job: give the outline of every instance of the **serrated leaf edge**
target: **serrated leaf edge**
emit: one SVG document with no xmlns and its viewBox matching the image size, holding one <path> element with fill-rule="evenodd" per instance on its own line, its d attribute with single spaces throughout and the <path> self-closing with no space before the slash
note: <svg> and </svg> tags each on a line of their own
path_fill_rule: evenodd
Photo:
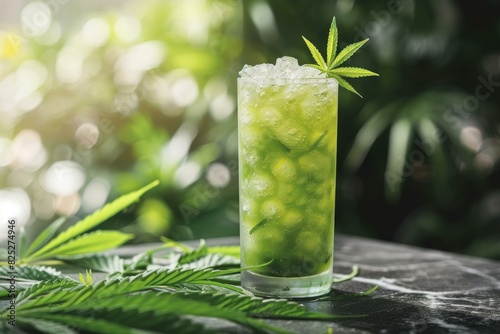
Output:
<svg viewBox="0 0 500 334">
<path fill-rule="evenodd" d="M 330 27 L 327 45 L 327 64 L 329 68 L 332 62 L 335 58 L 338 44 L 338 30 L 336 24 L 336 19 L 337 18 L 333 17 Z"/>
<path fill-rule="evenodd" d="M 356 53 L 369 39 L 366 39 L 359 42 L 351 44 L 347 46 L 337 55 L 335 59 L 332 63 L 330 68 L 328 69 L 332 69 L 338 66 L 346 61 Z"/>
<path fill-rule="evenodd" d="M 318 65 L 318 66 L 322 68 L 322 71 L 325 71 L 327 69 L 325 61 L 323 57 L 319 51 L 314 45 L 313 43 L 303 36 L 302 37 L 306 44 L 311 54 Z"/>
<path fill-rule="evenodd" d="M 373 76 L 378 76 L 380 75 L 376 73 L 366 69 L 358 67 L 337 67 L 333 69 L 328 72 L 344 77 L 355 78 Z"/>
<path fill-rule="evenodd" d="M 354 87 L 341 77 L 337 75 L 333 74 L 332 77 L 336 79 L 338 81 L 339 85 L 348 90 L 362 98 L 362 96 L 356 90 Z"/>
</svg>

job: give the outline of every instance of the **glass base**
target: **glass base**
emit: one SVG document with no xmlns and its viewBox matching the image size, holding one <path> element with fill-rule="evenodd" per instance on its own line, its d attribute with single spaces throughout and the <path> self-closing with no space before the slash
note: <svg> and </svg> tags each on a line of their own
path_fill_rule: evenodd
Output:
<svg viewBox="0 0 500 334">
<path fill-rule="evenodd" d="M 332 271 L 330 270 L 317 275 L 301 277 L 283 277 L 267 276 L 254 273 L 250 271 L 243 271 L 241 274 L 242 287 L 246 290 L 257 296 L 280 298 L 302 298 L 320 296 L 330 292 L 333 279 Z"/>
</svg>

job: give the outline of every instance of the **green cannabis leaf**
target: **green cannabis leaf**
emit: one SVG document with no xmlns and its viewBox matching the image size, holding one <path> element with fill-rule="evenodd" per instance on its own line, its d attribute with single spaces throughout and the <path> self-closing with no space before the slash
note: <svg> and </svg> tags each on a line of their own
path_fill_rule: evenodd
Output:
<svg viewBox="0 0 500 334">
<path fill-rule="evenodd" d="M 261 319 L 292 319 L 305 320 L 310 319 L 328 321 L 361 316 L 357 315 L 333 315 L 309 311 L 305 306 L 291 301 L 256 298 L 244 292 L 239 286 L 238 273 L 249 268 L 239 268 L 220 270 L 213 269 L 238 260 L 226 254 L 236 252 L 237 246 L 208 247 L 202 240 L 196 249 L 177 242 L 176 248 L 182 250 L 181 257 L 174 258 L 174 268 L 159 267 L 130 276 L 124 275 L 130 266 L 136 267 L 137 261 L 154 266 L 155 254 L 160 248 L 155 248 L 137 255 L 137 259 L 132 262 L 115 255 L 99 254 L 72 259 L 71 264 L 100 269 L 111 273 L 106 279 L 95 282 L 90 269 L 78 275 L 80 282 L 67 277 L 51 267 L 18 266 L 19 279 L 31 282 L 30 286 L 18 293 L 16 300 L 16 318 L 20 328 L 45 333 L 65 333 L 72 334 L 82 331 L 93 333 L 166 333 L 215 333 L 192 318 L 197 316 L 224 319 L 242 326 L 257 333 L 288 333 L 287 331 L 267 324 Z M 8 310 L 0 306 L 0 332 L 7 327 L 5 315 Z M 358 274 L 359 270 L 355 266 L 350 274 L 339 278 L 336 282 L 347 280 Z M 338 298 L 349 298 L 350 294 L 330 294 L 331 301 Z M 0 279 L 8 274 L 9 267 L 0 267 Z M 375 287 L 367 291 L 350 296 L 361 297 L 366 296 L 374 291 Z M 171 249 L 166 257 L 162 256 L 157 260 L 169 259 L 177 250 Z"/>
<path fill-rule="evenodd" d="M 158 180 L 142 188 L 122 196 L 113 201 L 59 234 L 54 239 L 53 237 L 64 222 L 64 217 L 55 221 L 42 232 L 33 242 L 20 260 L 20 263 L 31 263 L 46 259 L 100 252 L 120 246 L 134 236 L 117 231 L 96 231 L 89 233 L 84 233 L 97 226 L 138 200 L 146 192 L 159 184 Z"/>
<path fill-rule="evenodd" d="M 306 64 L 309 66 L 317 69 L 327 74 L 327 77 L 334 78 L 338 81 L 339 85 L 361 97 L 363 97 L 342 77 L 355 78 L 373 76 L 378 76 L 378 74 L 369 70 L 357 67 L 337 67 L 346 61 L 358 51 L 369 39 L 364 40 L 356 43 L 350 44 L 337 54 L 338 38 L 338 31 L 336 23 L 336 19 L 334 16 L 330 27 L 327 45 L 327 58 L 326 62 L 321 54 L 315 46 L 306 38 L 302 36 L 316 64 Z"/>
<path fill-rule="evenodd" d="M 23 265 L 19 266 L 16 266 L 15 291 L 21 293 L 25 290 L 29 289 L 41 281 L 45 281 L 57 279 L 66 279 L 71 280 L 70 278 L 64 275 L 59 271 L 55 270 L 54 268 L 42 266 L 33 267 Z M 0 269 L 0 299 L 5 298 L 9 295 L 9 291 L 11 285 L 12 271 L 9 266 L 2 266 Z"/>
<path fill-rule="evenodd" d="M 140 198 L 139 197 L 158 183 L 154 182 L 147 186 L 119 198 L 62 232 L 57 234 L 65 219 L 57 220 L 43 231 L 24 251 L 23 264 L 16 266 L 15 301 L 17 326 L 26 332 L 73 334 L 82 332 L 91 333 L 182 333 L 186 334 L 217 333 L 195 319 L 208 317 L 227 320 L 256 333 L 290 333 L 286 330 L 270 325 L 261 319 L 308 320 L 330 321 L 345 318 L 359 317 L 363 315 L 334 315 L 310 311 L 305 306 L 292 301 L 256 298 L 241 288 L 240 275 L 242 271 L 267 266 L 270 262 L 252 267 L 241 268 L 239 258 L 240 246 L 207 246 L 203 239 L 196 248 L 163 237 L 164 244 L 131 257 L 97 253 L 118 246 L 129 239 L 129 235 L 116 231 L 89 231 Z M 12 270 L 10 266 L 0 266 L 0 300 L 12 299 Z M 56 265 L 69 264 L 86 270 L 77 274 L 75 279 L 54 268 L 31 263 L 56 258 Z M 8 317 L 8 303 L 1 303 L 0 308 L 0 333 L 10 332 L 13 328 Z M 332 300 L 340 298 L 365 297 L 375 291 L 377 287 L 355 294 L 333 292 L 317 300 Z M 336 283 L 351 279 L 359 273 L 358 267 L 354 267 L 351 273 L 335 280 Z M 93 271 L 109 273 L 106 278 L 93 275 Z"/>
<path fill-rule="evenodd" d="M 16 301 L 17 320 L 26 327 L 32 327 L 38 319 L 52 323 L 50 327 L 70 325 L 87 331 L 99 333 L 122 332 L 126 326 L 137 329 L 151 329 L 151 322 L 139 321 L 140 315 L 151 313 L 156 318 L 168 318 L 170 325 L 191 327 L 195 324 L 185 323 L 183 316 L 201 316 L 225 319 L 249 328 L 256 332 L 271 331 L 275 333 L 288 333 L 254 318 L 266 318 L 334 320 L 344 317 L 308 311 L 303 305 L 283 300 L 266 300 L 238 293 L 208 293 L 201 290 L 194 292 L 181 289 L 169 291 L 162 287 L 175 287 L 183 284 L 210 285 L 216 278 L 237 273 L 244 269 L 221 270 L 205 269 L 178 269 L 170 270 L 162 269 L 147 271 L 135 276 L 122 278 L 113 278 L 93 284 L 92 272 L 88 269 L 85 276 L 80 273 L 81 284 L 72 280 L 57 278 L 36 284 L 18 295 Z M 163 333 L 167 324 L 163 322 L 154 328 L 159 330 L 163 325 Z M 7 309 L 0 309 L 0 314 L 4 315 Z M 130 316 L 136 320 L 128 322 Z M 200 333 L 206 330 L 198 327 Z"/>
<path fill-rule="evenodd" d="M 91 255 L 87 255 L 75 257 L 76 256 L 61 258 L 65 263 L 85 268 L 89 268 L 95 271 L 109 273 L 122 272 L 125 268 L 123 259 L 116 255 L 102 254 L 93 254 Z"/>
</svg>

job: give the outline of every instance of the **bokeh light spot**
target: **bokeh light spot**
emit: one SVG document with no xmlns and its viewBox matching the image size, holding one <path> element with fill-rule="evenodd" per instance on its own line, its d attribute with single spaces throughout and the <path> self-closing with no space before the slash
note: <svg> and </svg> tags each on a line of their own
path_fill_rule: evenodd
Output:
<svg viewBox="0 0 500 334">
<path fill-rule="evenodd" d="M 188 186 L 194 182 L 199 179 L 201 172 L 201 167 L 198 163 L 191 161 L 187 161 L 180 166 L 176 173 L 175 178 L 176 183 L 180 188 L 184 188 Z"/>
<path fill-rule="evenodd" d="M 54 200 L 54 208 L 57 213 L 64 216 L 69 216 L 73 215 L 77 212 L 80 207 L 80 197 L 78 193 L 74 193 L 67 196 L 57 196 Z"/>
<path fill-rule="evenodd" d="M 474 162 L 476 166 L 486 174 L 489 174 L 492 170 L 494 166 L 495 162 L 493 158 L 488 154 L 487 154 L 483 152 L 480 153 L 474 157 Z"/>
<path fill-rule="evenodd" d="M 41 94 L 37 91 L 47 78 L 47 70 L 45 66 L 39 62 L 34 60 L 27 60 L 20 65 L 17 71 L 4 78 L 0 83 L 0 112 L 8 113 L 1 119 L 4 124 L 6 116 L 16 117 L 25 112 L 34 109 L 41 101 Z"/>
<path fill-rule="evenodd" d="M 48 4 L 44 1 L 34 1 L 28 3 L 23 9 L 21 13 L 21 22 L 23 31 L 25 35 L 32 37 L 37 37 L 43 35 L 49 28 L 51 24 L 52 20 L 52 13 L 50 8 Z"/>
<path fill-rule="evenodd" d="M 116 34 L 118 38 L 125 42 L 132 42 L 140 36 L 141 32 L 141 25 L 140 21 L 136 18 L 131 16 L 120 16 L 116 21 L 114 28 Z"/>
<path fill-rule="evenodd" d="M 78 191 L 83 186 L 85 179 L 84 169 L 78 163 L 71 161 L 57 161 L 47 171 L 42 180 L 42 185 L 46 191 L 52 194 L 60 196 L 68 196 Z"/>
<path fill-rule="evenodd" d="M 177 164 L 184 159 L 187 155 L 192 142 L 196 134 L 196 128 L 188 124 L 184 124 L 178 129 L 172 138 L 165 146 L 162 150 L 161 154 L 164 167 L 172 166 Z"/>
<path fill-rule="evenodd" d="M 233 112 L 235 108 L 235 103 L 232 97 L 225 93 L 221 93 L 213 99 L 210 105 L 210 113 L 214 119 L 219 121 L 225 119 L 230 116 Z"/>
<path fill-rule="evenodd" d="M 75 138 L 79 143 L 80 144 L 87 149 L 89 149 L 93 147 L 97 142 L 99 137 L 99 130 L 97 126 L 91 123 L 85 123 L 81 125 L 80 125 L 76 131 L 75 134 Z"/>
<path fill-rule="evenodd" d="M 161 201 L 157 199 L 146 199 L 141 206 L 139 210 L 139 217 L 138 221 L 142 228 L 147 232 L 158 236 L 166 234 L 171 227 L 172 213 L 170 209 L 167 205 Z"/>
<path fill-rule="evenodd" d="M 8 220 L 14 218 L 16 221 L 16 225 L 21 226 L 25 226 L 29 221 L 31 214 L 31 202 L 27 193 L 22 188 L 8 188 L 0 190 L 0 227 L 4 231 L 7 231 Z M 0 240 L 6 240 L 7 234 L 3 232 L 0 235 Z"/>
<path fill-rule="evenodd" d="M 475 152 L 477 152 L 480 148 L 482 144 L 482 134 L 479 128 L 478 128 L 474 126 L 466 126 L 461 130 L 460 135 L 460 140 L 464 146 Z"/>
<path fill-rule="evenodd" d="M 120 85 L 131 85 L 133 86 L 138 85 L 145 71 L 152 69 L 160 65 L 164 60 L 166 53 L 166 49 L 164 43 L 157 41 L 148 41 L 131 47 L 125 54 L 118 59 L 115 65 L 115 74 L 114 78 L 116 83 Z"/>
<path fill-rule="evenodd" d="M 92 212 L 103 206 L 109 194 L 110 190 L 110 186 L 108 182 L 104 179 L 96 178 L 89 183 L 85 189 L 82 200 L 82 208 L 87 212 Z"/>
<path fill-rule="evenodd" d="M 272 10 L 270 6 L 267 2 L 256 2 L 251 5 L 250 11 L 250 16 L 259 33 L 260 37 L 267 43 L 272 43 L 277 40 L 278 40 L 279 36 L 278 30 L 275 18 Z"/>
<path fill-rule="evenodd" d="M 56 68 L 57 76 L 61 82 L 68 83 L 75 83 L 81 78 L 83 70 L 83 61 L 84 57 L 81 51 L 77 48 L 73 46 L 65 46 L 58 54 L 56 64 Z"/>
<path fill-rule="evenodd" d="M 42 144 L 39 133 L 30 129 L 25 129 L 18 134 L 13 141 L 12 146 L 12 150 L 14 157 L 13 163 L 15 167 L 19 167 L 26 170 L 35 171 L 39 169 L 47 160 L 47 154 Z"/>
<path fill-rule="evenodd" d="M 20 50 L 20 46 L 22 42 L 22 37 L 15 33 L 10 32 L 0 31 L 0 57 L 13 58 L 17 56 Z"/>
<path fill-rule="evenodd" d="M 107 42 L 109 38 L 110 32 L 108 25 L 103 19 L 97 18 L 93 18 L 86 22 L 86 23 L 82 29 L 82 36 L 86 44 L 93 47 L 98 47 L 103 45 Z"/>
<path fill-rule="evenodd" d="M 222 188 L 226 187 L 229 183 L 231 178 L 231 174 L 229 169 L 224 164 L 218 163 L 214 163 L 209 166 L 207 173 L 207 179 L 211 185 L 218 188 Z"/>
<path fill-rule="evenodd" d="M 199 93 L 198 86 L 195 79 L 191 75 L 187 75 L 178 79 L 172 84 L 170 89 L 172 98 L 174 103 L 180 107 L 185 107 L 191 105 L 197 98 Z"/>
</svg>

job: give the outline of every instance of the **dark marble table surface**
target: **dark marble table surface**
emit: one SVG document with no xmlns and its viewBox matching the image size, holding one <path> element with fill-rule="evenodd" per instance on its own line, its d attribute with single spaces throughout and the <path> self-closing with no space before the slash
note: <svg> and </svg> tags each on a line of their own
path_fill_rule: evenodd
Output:
<svg viewBox="0 0 500 334">
<path fill-rule="evenodd" d="M 365 291 L 377 284 L 380 288 L 369 297 L 359 297 L 325 301 L 303 302 L 309 309 L 334 314 L 366 314 L 366 317 L 340 320 L 335 322 L 299 321 L 268 321 L 297 333 L 326 333 L 329 327 L 333 328 L 333 334 L 342 333 L 500 333 L 500 262 L 403 245 L 347 236 L 336 236 L 334 271 L 337 277 L 350 273 L 352 265 L 358 265 L 361 274 L 351 281 L 335 284 L 333 289 L 339 293 Z M 227 323 L 215 321 L 208 324 L 221 332 L 246 333 L 242 329 Z M 238 244 L 238 238 L 208 239 L 207 244 Z M 143 247 L 127 247 L 120 250 L 122 256 L 141 251 Z"/>
</svg>

